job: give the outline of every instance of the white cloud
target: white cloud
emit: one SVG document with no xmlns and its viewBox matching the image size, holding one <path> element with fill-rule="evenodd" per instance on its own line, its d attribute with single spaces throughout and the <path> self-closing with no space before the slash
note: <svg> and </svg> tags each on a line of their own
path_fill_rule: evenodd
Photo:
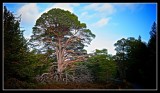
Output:
<svg viewBox="0 0 160 93">
<path fill-rule="evenodd" d="M 117 9 L 120 10 L 124 11 L 124 10 L 128 9 L 132 12 L 133 12 L 138 9 L 137 8 L 139 8 L 139 9 L 143 7 L 138 6 L 140 5 L 136 3 L 115 3 L 112 5 L 117 6 Z M 142 6 L 142 5 L 141 4 L 141 6 Z"/>
<path fill-rule="evenodd" d="M 23 4 L 23 6 L 19 9 L 17 10 L 17 14 L 20 15 L 21 15 L 21 22 L 25 24 L 32 24 L 33 25 L 37 19 L 38 18 L 45 12 L 46 12 L 53 8 L 59 8 L 70 11 L 71 12 L 75 11 L 74 10 L 74 7 L 81 5 L 78 3 L 53 3 L 53 5 L 50 5 L 52 6 L 46 9 L 44 10 L 46 11 L 40 12 L 38 7 L 37 4 L 38 3 L 25 3 L 27 4 Z M 46 6 L 47 8 L 47 5 Z"/>
<path fill-rule="evenodd" d="M 79 3 L 54 3 L 50 5 L 51 6 L 45 9 L 45 10 L 38 14 L 38 17 L 37 15 L 36 19 L 40 17 L 43 13 L 47 12 L 52 9 L 54 8 L 58 8 L 70 11 L 72 14 L 74 11 L 74 7 L 76 7 L 80 5 Z"/>
<path fill-rule="evenodd" d="M 107 18 L 103 18 L 98 21 L 97 22 L 92 24 L 91 26 L 96 27 L 101 27 L 108 24 L 111 18 L 109 17 Z"/>
<path fill-rule="evenodd" d="M 88 12 L 83 12 L 82 11 L 81 16 L 85 16 L 88 15 Z"/>
<path fill-rule="evenodd" d="M 101 13 L 105 13 L 106 15 L 113 14 L 115 11 L 115 9 L 111 3 L 93 3 L 91 4 L 90 4 L 84 7 L 83 9 L 86 10 L 93 10 Z"/>
<path fill-rule="evenodd" d="M 113 5 L 116 5 L 122 7 L 132 7 L 138 5 L 135 3 L 113 3 Z"/>
<path fill-rule="evenodd" d="M 84 7 L 84 10 L 96 10 L 96 8 L 101 4 L 99 3 L 94 3 L 90 4 Z"/>
<path fill-rule="evenodd" d="M 74 9 L 74 7 L 76 7 L 80 5 L 79 3 L 56 3 L 52 5 L 50 5 L 52 6 L 48 8 L 44 11 L 43 12 L 43 13 L 48 11 L 53 8 L 58 8 L 62 9 L 67 10 L 73 13 Z"/>
<path fill-rule="evenodd" d="M 58 4 L 54 4 L 52 8 L 58 8 L 70 11 L 71 12 L 73 12 L 73 9 L 72 4 L 68 3 L 69 4 L 65 3 L 56 3 Z"/>
<path fill-rule="evenodd" d="M 118 11 L 120 10 L 124 10 L 128 9 L 132 11 L 131 12 L 135 11 L 138 7 L 139 5 L 135 3 L 93 3 L 89 4 L 83 7 L 82 10 L 86 12 L 94 11 L 95 13 L 94 12 L 94 17 L 100 17 L 100 18 L 112 15 Z"/>
<path fill-rule="evenodd" d="M 97 14 L 90 14 L 86 11 L 84 12 L 83 12 L 79 15 L 79 19 L 82 21 L 88 21 L 93 18 L 96 17 Z"/>
<path fill-rule="evenodd" d="M 106 4 L 102 4 L 99 8 L 98 6 L 97 11 L 102 12 L 108 12 L 108 14 L 113 14 L 115 11 L 114 7 L 110 4 L 108 3 L 104 3 Z"/>
<path fill-rule="evenodd" d="M 39 15 L 39 13 L 38 8 L 36 3 L 26 3 L 28 4 L 24 4 L 19 10 L 17 10 L 18 15 L 21 15 L 21 22 L 25 24 L 29 24 L 32 23 L 33 24 L 36 19 L 37 15 Z"/>
<path fill-rule="evenodd" d="M 117 52 L 113 49 L 115 49 L 114 45 L 115 41 L 114 40 L 104 41 L 107 39 L 101 39 L 103 38 L 99 39 L 101 38 L 95 38 L 88 47 L 85 47 L 85 49 L 86 49 L 88 53 L 94 53 L 92 52 L 96 49 L 105 49 L 103 48 L 107 49 L 109 54 L 115 55 L 116 53 Z"/>
<path fill-rule="evenodd" d="M 111 18 L 104 18 L 107 17 L 115 13 L 116 11 L 115 7 L 110 3 L 92 3 L 90 4 L 89 4 L 83 7 L 81 11 L 83 11 L 80 16 L 80 19 L 85 21 L 89 20 L 92 21 L 92 23 L 89 25 L 93 27 L 94 26 L 102 27 L 103 26 L 107 24 L 108 24 L 108 23 L 110 19 Z M 99 20 L 98 22 L 94 23 L 93 22 L 93 20 Z"/>
</svg>

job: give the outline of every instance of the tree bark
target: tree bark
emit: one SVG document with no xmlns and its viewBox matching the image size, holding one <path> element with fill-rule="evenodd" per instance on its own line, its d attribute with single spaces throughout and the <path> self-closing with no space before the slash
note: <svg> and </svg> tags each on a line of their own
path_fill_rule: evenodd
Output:
<svg viewBox="0 0 160 93">
<path fill-rule="evenodd" d="M 61 38 L 59 38 L 58 41 L 58 46 L 59 44 L 58 49 L 58 56 L 57 54 L 58 58 L 57 57 L 58 65 L 58 72 L 61 73 L 62 71 L 62 62 L 63 64 L 62 60 L 63 54 L 62 56 L 62 51 Z"/>
</svg>

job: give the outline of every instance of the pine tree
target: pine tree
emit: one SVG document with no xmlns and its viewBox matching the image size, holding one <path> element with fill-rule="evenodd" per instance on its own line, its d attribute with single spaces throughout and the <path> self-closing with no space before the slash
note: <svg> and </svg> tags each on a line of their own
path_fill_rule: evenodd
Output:
<svg viewBox="0 0 160 93">
<path fill-rule="evenodd" d="M 50 10 L 46 13 L 43 13 L 39 19 L 38 18 L 35 25 L 33 28 L 33 35 L 31 36 L 31 40 L 30 40 L 34 47 L 37 46 L 41 46 L 41 50 L 40 48 L 39 50 L 47 51 L 46 50 L 50 49 L 54 52 L 51 54 L 56 56 L 57 62 L 58 67 L 57 70 L 58 73 L 62 73 L 66 67 L 74 63 L 75 62 L 79 62 L 84 60 L 85 59 L 84 52 L 86 55 L 86 51 L 83 49 L 86 43 L 89 44 L 91 41 L 95 36 L 89 29 L 86 29 L 86 24 L 84 23 L 80 23 L 77 16 L 68 11 L 66 11 L 59 9 L 55 8 Z"/>
<path fill-rule="evenodd" d="M 24 65 L 25 63 L 27 51 L 27 45 L 26 40 L 23 36 L 23 30 L 20 30 L 20 19 L 19 17 L 15 17 L 10 11 L 9 12 L 5 6 L 4 5 L 3 19 L 4 35 L 4 40 L 3 38 L 4 42 L 4 79 L 6 80 L 10 78 L 14 78 L 21 79 L 20 72 L 21 67 L 22 69 L 22 64 Z"/>
<path fill-rule="evenodd" d="M 148 52 L 149 56 L 149 59 L 146 65 L 146 69 L 147 73 L 146 71 L 146 78 L 147 76 L 146 82 L 147 80 L 149 84 L 150 85 L 146 87 L 150 88 L 156 88 L 156 72 L 157 74 L 156 69 L 157 69 L 156 66 L 157 66 L 156 63 L 156 51 L 157 53 L 156 48 L 156 36 L 157 30 L 156 23 L 154 22 L 151 29 L 150 34 L 150 40 L 148 42 L 148 46 L 149 54 Z"/>
</svg>

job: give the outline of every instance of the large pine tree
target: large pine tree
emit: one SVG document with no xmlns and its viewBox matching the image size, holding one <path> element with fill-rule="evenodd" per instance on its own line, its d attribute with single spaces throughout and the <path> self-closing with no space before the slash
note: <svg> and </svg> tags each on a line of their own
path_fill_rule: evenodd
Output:
<svg viewBox="0 0 160 93">
<path fill-rule="evenodd" d="M 80 23 L 77 16 L 74 14 L 68 11 L 60 10 L 62 9 L 55 9 L 57 8 L 49 10 L 47 13 L 43 13 L 39 19 L 38 18 L 35 25 L 33 28 L 33 34 L 31 37 L 31 41 L 34 46 L 40 46 L 42 47 L 38 50 L 42 50 L 45 51 L 49 49 L 53 50 L 52 55 L 55 55 L 57 60 L 58 67 L 57 71 L 60 73 L 63 72 L 66 67 L 75 62 L 83 61 L 85 57 L 81 55 L 86 54 L 86 51 L 83 49 L 86 43 L 88 43 L 88 45 L 95 36 L 90 30 L 86 28 L 86 24 L 84 23 Z"/>
</svg>

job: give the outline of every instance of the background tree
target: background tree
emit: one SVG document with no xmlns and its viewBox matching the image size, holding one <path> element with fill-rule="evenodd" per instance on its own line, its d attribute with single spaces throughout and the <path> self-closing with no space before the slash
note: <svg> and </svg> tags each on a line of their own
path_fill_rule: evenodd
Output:
<svg viewBox="0 0 160 93">
<path fill-rule="evenodd" d="M 25 74 L 21 73 L 22 68 L 26 66 L 27 64 L 27 51 L 28 53 L 27 41 L 23 36 L 23 30 L 20 30 L 20 17 L 15 17 L 10 11 L 9 12 L 5 6 L 4 5 L 3 18 L 4 35 L 4 67 L 4 76 L 5 88 L 13 88 L 12 86 L 10 87 L 5 83 L 8 81 L 13 78 L 19 80 L 24 81 L 28 79 L 28 76 Z M 13 82 L 13 80 L 10 81 Z"/>
<path fill-rule="evenodd" d="M 126 78 L 125 79 L 133 83 L 135 83 L 141 85 L 143 87 L 145 87 L 146 83 L 148 86 L 146 79 L 148 76 L 145 74 L 148 73 L 147 67 L 146 69 L 146 65 L 148 62 L 148 56 L 149 52 L 147 46 L 147 44 L 146 43 L 141 41 L 141 37 L 139 35 L 138 39 L 133 38 L 135 37 L 130 37 L 126 39 L 122 38 L 119 42 L 119 39 L 116 44 L 115 43 L 117 52 L 115 58 L 118 64 L 119 60 L 119 59 L 123 59 L 123 58 L 126 60 L 122 60 L 122 63 L 125 64 L 123 68 L 125 68 L 125 70 L 121 68 L 121 66 L 119 63 L 118 66 L 120 71 L 124 71 L 124 72 L 126 76 Z M 119 49 L 123 50 L 123 52 L 125 56 L 119 55 L 119 51 L 120 51 Z M 125 41 L 124 45 L 122 48 L 120 41 Z"/>
<path fill-rule="evenodd" d="M 146 79 L 145 77 L 146 81 L 150 84 L 145 84 L 147 88 L 154 88 L 155 90 L 156 86 L 156 77 L 157 79 L 156 75 L 157 71 L 155 70 L 159 68 L 157 68 L 158 63 L 156 66 L 156 61 L 157 57 L 156 52 L 158 54 L 156 50 L 157 50 L 158 46 L 157 48 L 157 43 L 156 39 L 157 39 L 156 35 L 157 31 L 157 27 L 156 22 L 154 22 L 151 28 L 150 34 L 150 38 L 148 42 L 148 50 L 149 52 L 148 53 L 149 55 L 147 63 L 145 65 L 146 71 L 145 75 Z"/>
<path fill-rule="evenodd" d="M 141 41 L 140 36 L 139 36 L 138 40 L 133 38 L 128 38 L 127 41 L 128 45 L 127 43 L 128 47 L 127 52 L 128 59 L 127 57 L 128 68 L 126 74 L 127 72 L 127 79 L 131 82 L 137 83 L 142 85 L 143 87 L 144 79 L 145 79 L 144 74 L 146 72 L 144 66 L 146 64 L 147 60 L 146 58 L 148 58 L 148 54 L 147 45 L 143 42 Z"/>
<path fill-rule="evenodd" d="M 83 61 L 85 57 L 86 56 L 79 56 L 87 53 L 84 53 L 83 49 L 86 43 L 89 44 L 91 41 L 95 36 L 89 29 L 86 29 L 86 24 L 84 23 L 80 23 L 77 16 L 68 11 L 66 11 L 59 9 L 55 8 L 50 10 L 46 13 L 43 13 L 39 19 L 38 18 L 35 25 L 33 28 L 33 34 L 31 38 L 32 45 L 35 47 L 37 46 L 41 46 L 41 51 L 42 49 L 45 53 L 48 49 L 49 48 L 53 51 L 52 55 L 56 55 L 58 67 L 57 71 L 59 72 L 57 73 L 62 73 L 67 66 L 75 62 Z"/>
<path fill-rule="evenodd" d="M 117 69 L 115 61 L 113 60 L 111 55 L 108 54 L 107 49 L 104 49 L 100 50 L 96 49 L 92 56 L 88 59 L 86 63 L 88 68 L 90 69 L 93 77 L 94 82 L 99 82 L 103 83 L 102 82 L 104 83 L 108 81 L 109 79 L 114 78 L 115 78 L 116 72 L 117 70 L 115 69 Z"/>
<path fill-rule="evenodd" d="M 116 46 L 115 51 L 116 49 L 116 54 L 115 59 L 117 63 L 118 67 L 118 71 L 120 79 L 125 79 L 126 77 L 126 70 L 125 72 L 126 68 L 126 58 L 127 56 L 126 51 L 127 45 L 126 47 L 126 42 L 127 42 L 125 38 L 121 38 L 123 39 L 117 41 L 117 42 L 113 45 Z"/>
</svg>

